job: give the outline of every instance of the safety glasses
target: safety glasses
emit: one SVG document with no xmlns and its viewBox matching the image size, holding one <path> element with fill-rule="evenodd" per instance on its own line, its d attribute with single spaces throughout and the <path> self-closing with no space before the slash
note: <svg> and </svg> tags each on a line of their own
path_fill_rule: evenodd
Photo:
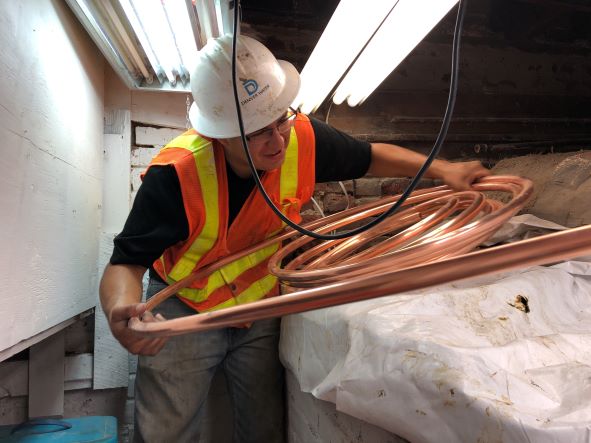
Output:
<svg viewBox="0 0 591 443">
<path fill-rule="evenodd" d="M 275 122 L 275 126 L 271 128 L 265 128 L 247 135 L 246 138 L 252 145 L 261 145 L 270 141 L 273 137 L 274 131 L 276 130 L 280 133 L 286 132 L 292 128 L 298 113 L 298 111 L 290 107 L 285 116 Z"/>
</svg>

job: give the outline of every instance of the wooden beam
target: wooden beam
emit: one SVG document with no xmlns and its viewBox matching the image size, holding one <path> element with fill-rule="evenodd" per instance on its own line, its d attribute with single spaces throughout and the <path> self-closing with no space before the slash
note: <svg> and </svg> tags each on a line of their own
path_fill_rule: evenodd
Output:
<svg viewBox="0 0 591 443">
<path fill-rule="evenodd" d="M 29 361 L 29 391 L 28 414 L 29 418 L 62 416 L 64 409 L 64 387 L 65 335 L 63 330 L 41 342 L 31 347 Z"/>
<path fill-rule="evenodd" d="M 546 6 L 550 6 L 554 8 L 567 9 L 578 11 L 591 12 L 591 7 L 588 3 L 584 5 L 582 2 L 578 2 L 570 0 L 516 0 L 517 2 L 531 4 L 539 6 L 541 5 Z"/>
<path fill-rule="evenodd" d="M 29 363 L 28 360 L 20 360 L 0 363 L 0 399 L 8 397 L 19 397 L 28 395 L 29 391 L 28 380 Z M 92 380 L 93 354 L 87 353 L 69 356 L 65 357 L 64 374 L 64 391 L 92 388 Z"/>
</svg>

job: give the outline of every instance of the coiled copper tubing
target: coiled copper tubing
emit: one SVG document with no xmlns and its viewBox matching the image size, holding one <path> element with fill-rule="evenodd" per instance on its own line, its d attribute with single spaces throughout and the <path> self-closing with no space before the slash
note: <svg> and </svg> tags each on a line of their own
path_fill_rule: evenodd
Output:
<svg viewBox="0 0 591 443">
<path fill-rule="evenodd" d="M 532 195 L 532 181 L 514 176 L 490 176 L 482 179 L 469 191 L 456 192 L 445 186 L 415 191 L 396 214 L 374 227 L 351 238 L 321 242 L 310 247 L 309 243 L 318 241 L 308 237 L 301 236 L 282 248 L 269 261 L 269 271 L 280 279 L 284 295 L 221 310 L 157 322 L 137 322 L 132 327 L 137 333 L 147 336 L 169 336 L 231 326 L 243 323 L 419 289 L 486 274 L 562 260 L 591 253 L 591 225 L 502 246 L 471 252 L 521 209 Z M 386 211 L 399 197 L 389 197 L 308 223 L 304 226 L 324 234 Z M 233 260 L 276 242 L 299 236 L 298 232 L 290 229 L 284 233 L 232 256 L 227 257 L 164 289 L 146 303 L 151 310 L 162 301 L 197 279 L 206 276 Z M 500 191 L 511 194 L 510 202 L 503 204 L 484 195 L 485 191 Z M 297 250 L 309 247 L 282 267 L 280 263 Z"/>
</svg>

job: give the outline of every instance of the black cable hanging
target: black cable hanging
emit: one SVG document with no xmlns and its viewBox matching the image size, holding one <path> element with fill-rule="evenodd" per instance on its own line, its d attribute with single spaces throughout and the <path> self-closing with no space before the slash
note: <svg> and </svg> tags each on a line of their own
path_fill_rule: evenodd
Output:
<svg viewBox="0 0 591 443">
<path fill-rule="evenodd" d="M 266 202 L 279 218 L 289 226 L 302 234 L 321 240 L 334 240 L 348 238 L 368 230 L 397 211 L 415 189 L 421 179 L 439 153 L 447 134 L 455 105 L 457 92 L 459 68 L 459 54 L 461 35 L 467 0 L 459 0 L 459 4 L 454 33 L 452 49 L 452 62 L 450 87 L 446 109 L 440 130 L 434 145 L 423 165 L 397 201 L 392 207 L 375 219 L 362 226 L 347 232 L 329 235 L 317 233 L 306 229 L 290 220 L 274 205 L 264 188 L 250 154 L 244 128 L 237 87 L 236 64 L 236 54 L 239 12 L 240 8 L 240 0 L 236 0 L 234 4 L 233 39 L 232 44 L 232 81 L 238 121 L 242 143 L 253 177 L 258 188 Z"/>
</svg>

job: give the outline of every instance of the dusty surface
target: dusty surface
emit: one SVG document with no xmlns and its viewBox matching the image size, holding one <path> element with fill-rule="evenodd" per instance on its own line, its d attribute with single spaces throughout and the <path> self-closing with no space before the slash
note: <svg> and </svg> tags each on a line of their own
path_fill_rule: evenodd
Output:
<svg viewBox="0 0 591 443">
<path fill-rule="evenodd" d="M 517 175 L 531 179 L 534 183 L 534 193 L 532 199 L 522 211 L 570 227 L 574 227 L 591 223 L 591 205 L 589 205 L 589 197 L 591 193 L 591 149 L 574 153 L 567 153 L 540 155 L 533 155 L 506 159 L 499 162 L 493 169 L 493 173 L 497 175 Z"/>
</svg>

